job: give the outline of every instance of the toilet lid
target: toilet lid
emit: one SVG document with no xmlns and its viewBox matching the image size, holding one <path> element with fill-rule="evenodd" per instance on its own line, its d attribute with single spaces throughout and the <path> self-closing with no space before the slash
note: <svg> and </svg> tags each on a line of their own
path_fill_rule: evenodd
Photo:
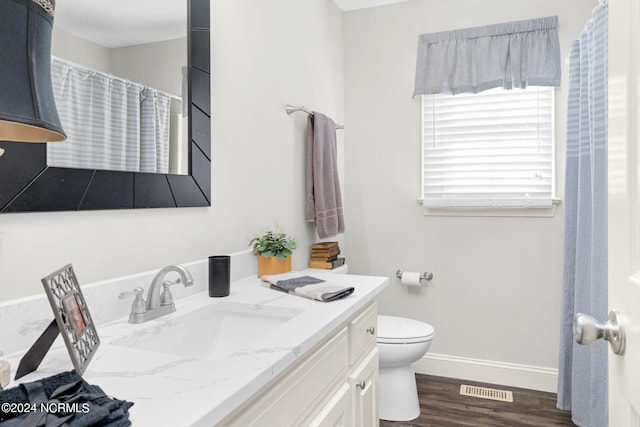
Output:
<svg viewBox="0 0 640 427">
<path fill-rule="evenodd" d="M 401 317 L 378 315 L 378 336 L 377 341 L 381 343 L 386 343 L 397 344 L 422 342 L 431 340 L 435 334 L 434 328 L 429 324 L 415 320 Z"/>
</svg>

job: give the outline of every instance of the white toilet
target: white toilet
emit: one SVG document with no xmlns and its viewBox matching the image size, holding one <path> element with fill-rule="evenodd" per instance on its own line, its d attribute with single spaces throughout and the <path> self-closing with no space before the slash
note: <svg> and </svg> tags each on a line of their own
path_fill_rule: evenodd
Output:
<svg viewBox="0 0 640 427">
<path fill-rule="evenodd" d="M 377 327 L 378 331 L 377 342 L 379 353 L 379 379 L 378 383 L 379 399 L 379 419 L 391 421 L 408 421 L 419 417 L 420 413 L 415 374 L 411 365 L 425 355 L 430 347 L 435 331 L 431 325 L 415 320 L 399 317 L 379 315 Z M 348 265 L 346 264 L 328 272 L 335 273 L 348 274 L 349 270 Z M 307 269 L 308 272 L 327 273 L 327 270 Z"/>
<path fill-rule="evenodd" d="M 377 342 L 379 353 L 379 415 L 380 419 L 391 421 L 408 421 L 419 417 L 420 413 L 415 374 L 411 365 L 425 355 L 430 347 L 435 331 L 431 325 L 415 320 L 399 317 L 378 315 L 378 333 Z"/>
</svg>

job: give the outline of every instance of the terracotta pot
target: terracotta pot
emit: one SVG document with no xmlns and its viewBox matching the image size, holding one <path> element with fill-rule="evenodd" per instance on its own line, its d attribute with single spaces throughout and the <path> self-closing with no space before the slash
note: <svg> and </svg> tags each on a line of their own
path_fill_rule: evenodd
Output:
<svg viewBox="0 0 640 427">
<path fill-rule="evenodd" d="M 292 270 L 291 263 L 291 255 L 285 259 L 280 259 L 276 257 L 264 257 L 258 254 L 257 258 L 258 262 L 258 277 L 262 277 L 264 275 L 268 275 L 279 274 L 288 272 Z"/>
</svg>

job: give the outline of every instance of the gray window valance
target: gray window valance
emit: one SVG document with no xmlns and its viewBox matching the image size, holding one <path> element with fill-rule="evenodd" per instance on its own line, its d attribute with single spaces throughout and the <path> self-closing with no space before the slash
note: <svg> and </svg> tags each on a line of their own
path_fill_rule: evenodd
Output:
<svg viewBox="0 0 640 427">
<path fill-rule="evenodd" d="M 451 31 L 419 35 L 414 96 L 419 95 L 442 93 L 476 93 L 496 87 L 513 88 L 525 88 L 529 85 L 542 86 L 560 86 L 560 51 L 557 28 L 558 22 L 557 16 L 540 18 Z"/>
</svg>

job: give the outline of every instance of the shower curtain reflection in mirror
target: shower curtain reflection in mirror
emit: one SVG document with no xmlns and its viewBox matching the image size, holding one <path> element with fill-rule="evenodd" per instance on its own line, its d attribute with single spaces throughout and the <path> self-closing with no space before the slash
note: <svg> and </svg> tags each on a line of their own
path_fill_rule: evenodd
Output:
<svg viewBox="0 0 640 427">
<path fill-rule="evenodd" d="M 49 166 L 73 168 L 158 173 L 180 173 L 170 160 L 179 165 L 180 149 L 184 123 L 181 99 L 158 90 L 64 60 L 53 58 L 52 63 L 52 75 L 54 94 L 61 121 L 68 136 L 67 142 L 63 144 L 47 144 L 47 162 Z"/>
</svg>

